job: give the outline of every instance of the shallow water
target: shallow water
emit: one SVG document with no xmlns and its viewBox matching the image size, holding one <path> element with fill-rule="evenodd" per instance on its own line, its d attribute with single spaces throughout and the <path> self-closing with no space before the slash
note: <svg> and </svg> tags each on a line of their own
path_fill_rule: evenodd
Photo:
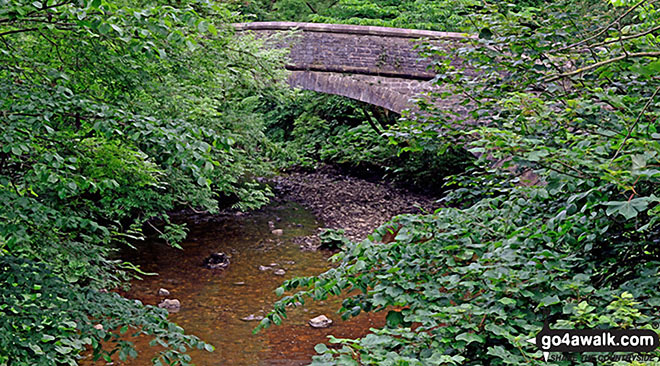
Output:
<svg viewBox="0 0 660 366">
<path fill-rule="evenodd" d="M 318 274 L 329 268 L 328 253 L 303 251 L 291 241 L 292 237 L 309 235 L 317 231 L 318 224 L 310 213 L 295 203 L 287 203 L 279 206 L 273 206 L 252 214 L 214 218 L 210 221 L 189 225 L 190 233 L 181 250 L 174 249 L 162 243 L 154 242 L 131 254 L 131 260 L 146 271 L 160 273 L 134 282 L 127 296 L 154 305 L 164 299 L 156 293 L 161 287 L 170 291 L 168 298 L 180 299 L 182 305 L 180 312 L 170 314 L 170 319 L 217 348 L 213 353 L 196 350 L 190 353 L 197 366 L 234 365 L 273 365 L 284 366 L 303 365 L 310 362 L 316 344 L 326 342 L 329 334 L 339 337 L 359 337 L 371 327 L 381 326 L 384 322 L 384 314 L 364 314 L 348 321 L 342 321 L 337 311 L 342 300 L 337 298 L 314 304 L 307 302 L 305 306 L 289 310 L 289 318 L 280 326 L 274 326 L 256 335 L 251 334 L 258 321 L 247 322 L 240 319 L 251 314 L 266 315 L 276 298 L 274 291 L 286 278 Z M 213 252 L 223 252 L 231 255 L 231 264 L 226 270 L 209 270 L 200 266 L 204 259 Z M 125 363 L 115 361 L 113 365 L 148 365 L 156 350 L 148 346 L 148 339 L 140 339 L 136 342 L 140 357 Z M 330 328 L 314 329 L 307 324 L 308 320 L 323 313 L 335 322 Z M 269 220 L 285 231 L 283 236 L 272 235 Z M 268 266 L 272 263 L 278 263 L 273 270 L 259 271 L 259 265 Z M 286 269 L 285 276 L 274 275 L 274 269 Z"/>
</svg>

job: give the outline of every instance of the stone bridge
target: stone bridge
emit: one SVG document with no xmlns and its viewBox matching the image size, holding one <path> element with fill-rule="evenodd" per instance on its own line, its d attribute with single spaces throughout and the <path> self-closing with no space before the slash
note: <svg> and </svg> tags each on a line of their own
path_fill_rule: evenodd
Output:
<svg viewBox="0 0 660 366">
<path fill-rule="evenodd" d="M 431 82 L 435 75 L 430 69 L 431 59 L 421 58 L 417 46 L 424 41 L 440 47 L 450 47 L 469 37 L 465 34 L 395 28 L 333 24 L 281 22 L 234 23 L 234 27 L 240 32 L 251 31 L 259 38 L 265 38 L 266 45 L 271 47 L 290 48 L 289 61 L 286 67 L 291 71 L 288 82 L 293 87 L 325 93 L 344 96 L 381 107 L 400 114 L 404 110 L 414 108 L 414 99 L 440 89 Z M 294 30 L 290 36 L 274 37 L 275 34 Z"/>
</svg>

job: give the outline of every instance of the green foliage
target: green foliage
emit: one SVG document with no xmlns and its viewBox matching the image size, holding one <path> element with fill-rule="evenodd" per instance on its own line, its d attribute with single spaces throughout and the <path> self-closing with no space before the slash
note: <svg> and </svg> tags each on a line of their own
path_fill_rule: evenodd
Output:
<svg viewBox="0 0 660 366">
<path fill-rule="evenodd" d="M 346 291 L 359 290 L 360 294 L 345 299 L 341 309 L 344 317 L 354 316 L 363 311 L 381 311 L 393 307 L 404 308 L 397 313 L 389 313 L 387 327 L 359 340 L 334 340 L 345 347 L 327 352 L 316 359 L 315 364 L 342 364 L 342 359 L 357 354 L 361 364 L 371 365 L 407 360 L 413 364 L 435 364 L 440 361 L 449 364 L 481 364 L 486 360 L 503 364 L 544 363 L 539 352 L 525 342 L 539 331 L 548 318 L 556 328 L 569 323 L 553 320 L 566 319 L 572 321 L 584 301 L 594 304 L 600 321 L 612 320 L 609 326 L 631 325 L 649 327 L 652 313 L 657 310 L 660 281 L 656 264 L 643 264 L 636 268 L 638 275 L 617 286 L 594 286 L 593 280 L 602 270 L 598 263 L 590 260 L 579 248 L 594 239 L 584 238 L 608 225 L 607 220 L 582 220 L 574 223 L 574 218 L 557 217 L 556 211 L 565 205 L 560 190 L 551 194 L 543 188 L 513 189 L 509 195 L 494 199 L 485 199 L 466 209 L 447 208 L 427 216 L 402 216 L 378 229 L 370 240 L 352 244 L 334 258 L 340 265 L 317 277 L 292 279 L 283 284 L 285 290 L 310 287 L 276 303 L 274 315 L 286 310 L 286 304 L 310 298 L 318 300 Z M 401 226 L 393 242 L 384 244 L 379 242 L 392 228 Z M 623 303 L 611 302 L 618 296 L 633 297 L 642 301 Z M 416 323 L 414 331 L 406 323 Z"/>
<path fill-rule="evenodd" d="M 473 0 L 408 0 L 402 1 L 380 0 L 287 0 L 267 1 L 235 1 L 234 8 L 242 13 L 246 21 L 289 21 L 327 23 L 335 23 L 379 26 L 450 31 L 459 31 L 466 21 L 465 16 L 471 7 L 481 3 Z"/>
<path fill-rule="evenodd" d="M 355 127 L 345 126 L 339 126 L 329 138 L 325 147 L 320 153 L 320 158 L 323 160 L 336 162 L 340 164 L 349 164 L 354 166 L 375 165 L 385 165 L 386 160 L 396 156 L 398 151 L 396 147 L 389 145 L 387 140 L 366 123 L 363 123 Z"/>
<path fill-rule="evenodd" d="M 298 153 L 299 159 L 296 163 L 302 166 L 313 166 L 319 154 L 326 145 L 328 137 L 331 133 L 331 129 L 329 125 L 326 121 L 315 115 L 304 112 L 293 123 L 293 130 L 291 134 L 293 140 L 291 148 Z"/>
<path fill-rule="evenodd" d="M 337 4 L 337 0 L 252 0 L 248 1 L 238 0 L 229 1 L 229 6 L 243 14 L 244 21 L 309 21 L 309 18 L 315 14 L 323 13 Z"/>
<path fill-rule="evenodd" d="M 415 152 L 428 146 L 463 146 L 479 156 L 478 167 L 448 180 L 453 189 L 445 199 L 447 206 L 430 215 L 405 215 L 394 218 L 361 243 L 353 243 L 333 258 L 338 266 L 314 277 L 288 279 L 281 288 L 286 291 L 299 290 L 281 299 L 260 327 L 269 326 L 272 316 L 284 317 L 287 303 L 350 293 L 340 310 L 345 318 L 367 311 L 389 311 L 386 326 L 360 339 L 330 339 L 336 347 L 318 346 L 314 365 L 447 364 L 476 365 L 545 364 L 540 351 L 525 341 L 538 333 L 546 321 L 554 328 L 569 327 L 649 328 L 660 308 L 659 185 L 660 147 L 657 125 L 660 102 L 660 85 L 655 72 L 660 54 L 656 37 L 660 14 L 654 2 L 584 1 L 546 2 L 535 8 L 502 3 L 485 6 L 471 17 L 478 39 L 468 40 L 454 49 L 428 47 L 428 54 L 441 57 L 437 63 L 438 80 L 451 94 L 465 96 L 466 115 L 425 105 L 427 117 L 401 121 L 387 133 Z M 451 65 L 448 60 L 464 59 L 465 65 Z M 591 365 L 579 354 L 576 364 Z"/>
<path fill-rule="evenodd" d="M 243 14 L 244 21 L 285 21 L 363 25 L 462 32 L 471 26 L 469 19 L 470 15 L 483 8 L 483 1 L 471 0 L 320 0 L 263 0 L 249 1 L 235 0 L 230 3 L 232 8 Z M 517 0 L 511 4 L 514 8 L 538 5 L 542 1 L 536 0 Z"/>
<path fill-rule="evenodd" d="M 340 23 L 391 27 L 448 31 L 460 31 L 466 21 L 467 9 L 472 6 L 479 5 L 480 1 L 466 0 L 410 0 L 402 1 L 380 0 L 339 0 L 337 4 L 322 13 L 316 14 L 309 17 L 310 21 L 321 23 Z"/>
<path fill-rule="evenodd" d="M 416 150 L 401 147 L 406 145 L 405 141 L 398 141 L 394 138 L 387 138 L 388 131 L 382 134 L 375 131 L 372 126 L 365 122 L 355 127 L 341 126 L 335 129 L 328 139 L 328 143 L 320 151 L 320 160 L 349 166 L 358 170 L 365 168 L 384 173 L 385 177 L 428 192 L 437 193 L 442 191 L 444 181 L 447 176 L 465 169 L 470 166 L 473 157 L 463 151 L 439 144 L 425 144 L 422 149 Z M 398 128 L 395 123 L 392 128 Z"/>
<path fill-rule="evenodd" d="M 273 168 L 261 146 L 266 141 L 263 120 L 254 110 L 260 95 L 278 98 L 283 75 L 281 52 L 262 51 L 259 42 L 245 38 L 237 40 L 225 23 L 234 21 L 227 9 L 206 0 L 178 3 L 176 7 L 163 2 L 110 2 L 101 0 L 53 2 L 0 0 L 0 255 L 33 260 L 49 272 L 35 270 L 21 276 L 35 285 L 53 280 L 66 303 L 45 295 L 35 307 L 44 310 L 42 319 L 55 329 L 69 319 L 61 315 L 74 308 L 78 318 L 110 318 L 116 302 L 118 312 L 106 329 L 113 331 L 124 326 L 139 326 L 161 339 L 169 331 L 174 338 L 179 328 L 164 322 L 164 315 L 151 315 L 138 304 L 103 295 L 67 296 L 64 292 L 89 294 L 102 289 L 114 288 L 141 271 L 133 265 L 118 259 L 117 249 L 143 240 L 142 227 L 147 223 L 166 241 L 174 246 L 186 236 L 186 227 L 169 222 L 167 212 L 186 207 L 210 211 L 229 206 L 248 209 L 266 204 L 271 191 L 253 181 L 254 176 L 267 174 Z M 16 350 L 9 364 L 36 364 L 42 355 Z M 172 353 L 160 362 L 169 364 L 189 362 L 175 342 L 169 345 Z M 63 362 L 71 364 L 81 349 L 78 342 Z M 24 330 L 10 327 L 2 335 L 11 338 Z M 94 339 L 83 326 L 76 339 Z M 0 291 L 9 291 L 12 281 L 1 281 Z M 42 298 L 28 298 L 21 309 Z M 57 354 L 44 351 L 45 360 Z M 30 325 L 36 337 L 40 329 Z"/>
<path fill-rule="evenodd" d="M 325 229 L 319 234 L 319 238 L 321 241 L 320 247 L 326 249 L 334 250 L 342 248 L 350 242 L 345 236 L 345 231 L 342 229 Z"/>
<path fill-rule="evenodd" d="M 398 140 L 393 131 L 398 131 L 397 115 L 387 111 L 373 111 L 378 107 L 369 106 L 347 98 L 310 92 L 302 92 L 289 99 L 268 100 L 259 108 L 265 112 L 268 123 L 268 134 L 284 150 L 279 153 L 279 160 L 287 163 L 283 166 L 294 165 L 313 168 L 320 162 L 342 166 L 355 173 L 367 176 L 384 176 L 412 187 L 436 193 L 441 191 L 445 177 L 455 172 L 463 170 L 470 165 L 472 157 L 447 143 L 428 144 L 418 149 L 412 148 L 405 139 Z M 377 121 L 375 115 L 380 117 Z"/>
</svg>

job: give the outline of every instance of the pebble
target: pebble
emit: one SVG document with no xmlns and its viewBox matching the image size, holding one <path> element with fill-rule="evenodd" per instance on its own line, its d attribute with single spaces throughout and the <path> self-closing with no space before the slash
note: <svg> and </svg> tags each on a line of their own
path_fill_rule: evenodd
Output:
<svg viewBox="0 0 660 366">
<path fill-rule="evenodd" d="M 158 295 L 161 296 L 168 296 L 170 295 L 170 291 L 164 288 L 160 288 L 158 291 Z"/>
<path fill-rule="evenodd" d="M 274 235 L 280 236 L 283 235 L 283 230 L 281 229 L 275 229 L 270 232 Z"/>
<path fill-rule="evenodd" d="M 263 319 L 264 317 L 260 315 L 251 314 L 251 315 L 241 318 L 242 321 L 247 321 L 245 322 L 252 321 L 259 321 Z"/>
<path fill-rule="evenodd" d="M 283 177 L 274 178 L 275 183 L 282 186 L 286 197 L 305 204 L 318 218 L 328 226 L 345 229 L 347 238 L 353 241 L 361 241 L 377 227 L 397 214 L 419 212 L 419 207 L 432 212 L 438 205 L 433 197 L 415 194 L 392 188 L 387 184 L 375 183 L 347 176 L 340 171 L 328 166 L 322 166 L 314 172 L 296 172 Z M 305 249 L 316 250 L 320 241 L 316 240 L 305 242 L 295 242 Z M 296 224 L 301 223 L 294 220 Z"/>
<path fill-rule="evenodd" d="M 277 275 L 282 276 L 286 274 L 286 271 L 283 269 L 279 269 L 273 272 L 275 273 L 273 274 Z"/>
<path fill-rule="evenodd" d="M 180 309 L 181 305 L 180 301 L 177 299 L 165 299 L 160 303 L 158 305 L 159 308 L 164 308 L 173 311 L 177 311 Z"/>
<path fill-rule="evenodd" d="M 314 328 L 324 328 L 328 327 L 332 324 L 332 320 L 328 318 L 324 315 L 320 315 L 316 317 L 309 320 L 309 325 Z"/>
<path fill-rule="evenodd" d="M 258 267 L 260 271 L 266 271 L 271 269 L 271 267 L 262 265 L 261 265 Z"/>
</svg>

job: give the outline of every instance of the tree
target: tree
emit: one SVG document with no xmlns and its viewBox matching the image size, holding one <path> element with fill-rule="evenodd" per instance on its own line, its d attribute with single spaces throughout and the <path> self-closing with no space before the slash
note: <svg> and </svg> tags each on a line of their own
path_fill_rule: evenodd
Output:
<svg viewBox="0 0 660 366">
<path fill-rule="evenodd" d="M 261 51 L 258 42 L 246 38 L 234 39 L 230 12 L 209 1 L 180 2 L 173 6 L 166 2 L 84 0 L 44 1 L 0 0 L 0 272 L 0 330 L 0 365 L 74 364 L 81 350 L 91 345 L 97 358 L 118 351 L 121 358 L 134 354 L 129 344 L 116 338 L 128 329 L 151 335 L 166 348 L 155 363 L 187 364 L 186 346 L 210 347 L 167 321 L 165 312 L 105 292 L 141 272 L 135 266 L 119 259 L 117 250 L 142 240 L 145 225 L 157 231 L 162 239 L 175 246 L 185 235 L 185 227 L 171 223 L 166 213 L 184 207 L 213 211 L 230 205 L 243 209 L 258 207 L 268 201 L 269 192 L 246 177 L 270 171 L 262 120 L 252 110 L 259 95 L 279 93 L 282 78 L 280 54 Z M 102 350 L 103 341 L 114 340 L 109 349 Z M 103 324 L 103 331 L 92 327 Z"/>
</svg>

